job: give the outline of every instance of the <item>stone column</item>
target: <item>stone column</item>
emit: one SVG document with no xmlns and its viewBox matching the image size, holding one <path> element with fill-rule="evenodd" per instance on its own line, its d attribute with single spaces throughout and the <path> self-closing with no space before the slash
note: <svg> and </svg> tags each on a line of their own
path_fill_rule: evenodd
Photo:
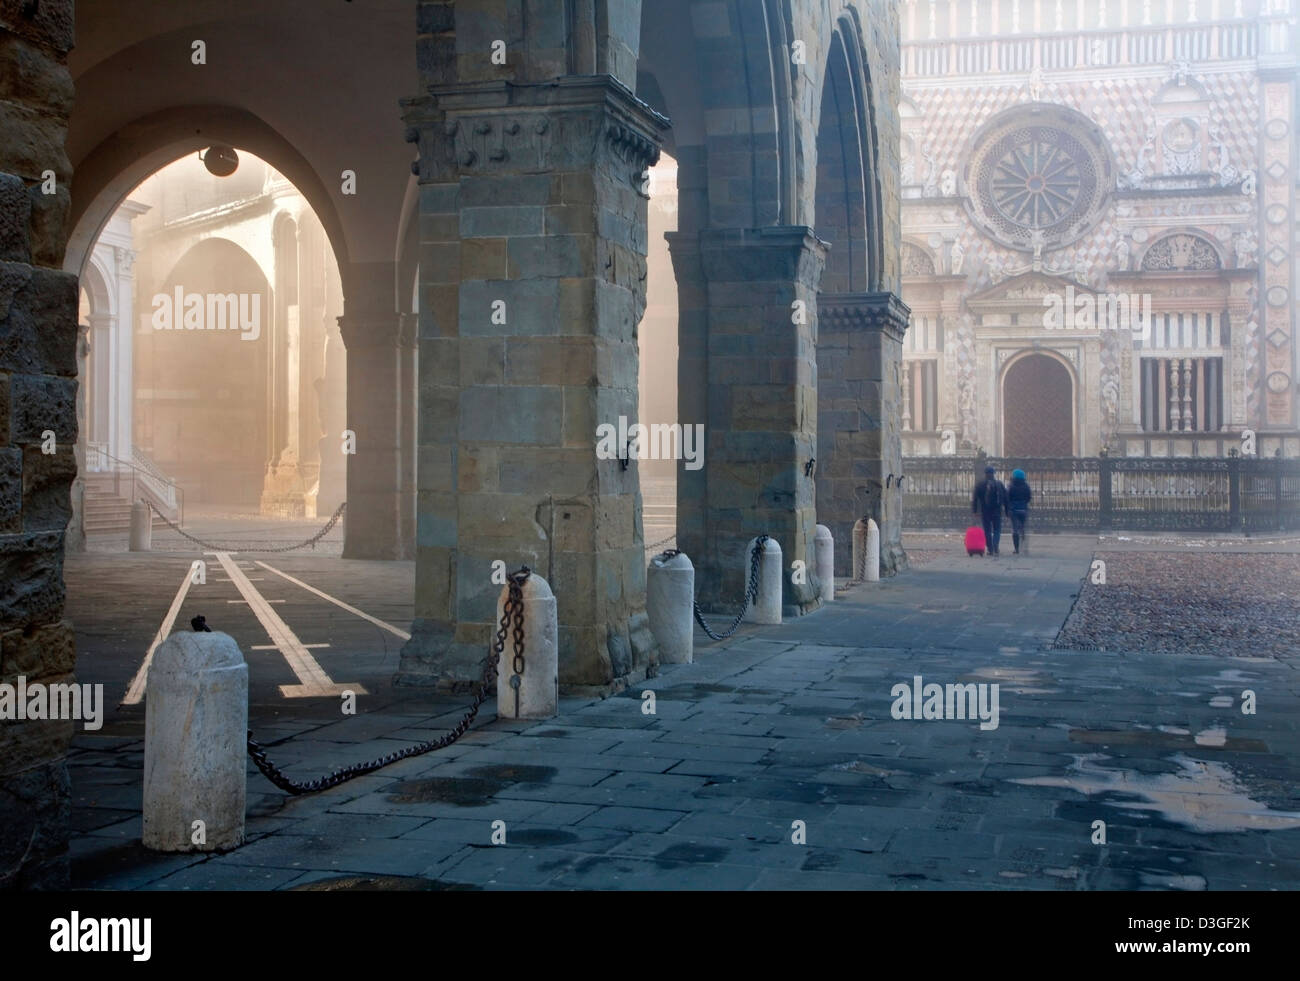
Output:
<svg viewBox="0 0 1300 981">
<path fill-rule="evenodd" d="M 706 447 L 701 471 L 678 470 L 678 545 L 695 563 L 697 598 L 706 611 L 733 612 L 742 599 L 745 583 L 738 578 L 748 541 L 761 533 L 775 537 L 784 552 L 783 603 L 785 615 L 799 615 L 821 604 L 812 582 L 792 583 L 790 563 L 800 559 L 813 569 L 815 524 L 813 480 L 805 471 L 816 454 L 817 401 L 816 296 L 827 248 L 805 226 L 775 226 L 752 229 L 709 230 L 668 236 L 679 287 L 679 417 L 683 425 L 704 423 Z"/>
<path fill-rule="evenodd" d="M 903 473 L 900 427 L 902 342 L 909 318 L 908 308 L 892 292 L 823 294 L 818 299 L 819 442 L 817 476 L 817 518 L 844 547 L 836 549 L 836 572 L 844 577 L 852 574 L 850 550 L 854 523 L 861 518 L 873 518 L 881 529 L 881 572 L 891 574 L 906 566 L 906 558 L 901 545 L 902 503 L 898 480 Z"/>
<path fill-rule="evenodd" d="M 655 159 L 663 120 L 609 76 L 567 76 L 544 83 L 494 81 L 432 85 L 429 98 L 408 102 L 409 135 L 419 138 L 421 191 L 419 476 L 415 622 L 395 680 L 400 684 L 454 684 L 478 679 L 494 626 L 493 562 L 534 568 L 550 582 L 558 602 L 560 684 L 603 687 L 642 675 L 655 646 L 645 616 L 645 566 L 637 463 L 612 458 L 613 440 L 600 445 L 598 427 L 637 422 L 637 327 L 645 307 L 647 201 L 641 179 Z"/>
<path fill-rule="evenodd" d="M 339 318 L 340 331 L 347 351 L 347 428 L 355 434 L 355 453 L 347 458 L 347 510 L 345 516 L 344 558 L 391 559 L 399 558 L 399 424 L 398 403 L 400 380 L 398 346 L 400 317 L 392 308 L 392 265 L 380 263 L 362 270 L 354 266 L 352 276 L 345 276 L 345 314 Z"/>
<path fill-rule="evenodd" d="M 403 313 L 400 319 L 398 346 L 400 385 L 399 412 L 399 477 L 400 483 L 398 506 L 399 549 L 398 556 L 403 559 L 414 559 L 416 544 L 416 491 L 417 391 L 417 360 L 418 319 L 415 313 Z"/>
</svg>

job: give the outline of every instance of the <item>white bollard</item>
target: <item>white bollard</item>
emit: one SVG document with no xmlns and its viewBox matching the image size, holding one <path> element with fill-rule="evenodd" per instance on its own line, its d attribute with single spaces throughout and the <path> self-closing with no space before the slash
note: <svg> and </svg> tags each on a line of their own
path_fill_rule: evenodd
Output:
<svg viewBox="0 0 1300 981">
<path fill-rule="evenodd" d="M 830 529 L 823 525 L 817 524 L 815 530 L 814 542 L 815 552 L 815 571 L 820 583 L 820 597 L 823 602 L 831 602 L 834 598 L 835 583 L 834 574 L 834 541 Z"/>
<path fill-rule="evenodd" d="M 874 582 L 880 580 L 880 536 L 879 527 L 873 519 L 861 519 L 855 523 L 853 531 L 853 570 L 854 578 L 860 581 Z"/>
<path fill-rule="evenodd" d="M 661 663 L 692 663 L 694 630 L 693 615 L 694 593 L 694 568 L 688 557 L 680 552 L 668 559 L 661 555 L 652 558 L 647 570 L 647 613 L 650 627 L 659 647 L 659 659 Z"/>
<path fill-rule="evenodd" d="M 243 842 L 245 823 L 248 688 L 248 669 L 239 647 L 229 635 L 219 632 L 173 633 L 155 652 L 147 674 L 142 844 L 149 849 L 169 852 L 210 851 L 234 848 Z"/>
<path fill-rule="evenodd" d="M 558 713 L 558 657 L 557 602 L 546 580 L 533 571 L 521 587 L 524 610 L 523 625 L 524 643 L 522 672 L 516 672 L 514 641 L 514 620 L 512 615 L 498 666 L 497 697 L 498 718 L 550 719 Z M 508 584 L 502 590 L 497 604 L 493 638 L 503 615 L 510 588 Z"/>
<path fill-rule="evenodd" d="M 152 515 L 148 505 L 141 501 L 137 501 L 131 505 L 129 536 L 129 551 L 151 551 Z"/>
<path fill-rule="evenodd" d="M 748 622 L 767 625 L 778 625 L 782 623 L 782 552 L 776 540 L 769 537 L 765 543 L 760 556 L 757 601 L 748 603 L 745 619 Z M 751 565 L 751 558 L 757 537 L 748 543 L 744 555 L 744 585 L 748 588 Z"/>
</svg>

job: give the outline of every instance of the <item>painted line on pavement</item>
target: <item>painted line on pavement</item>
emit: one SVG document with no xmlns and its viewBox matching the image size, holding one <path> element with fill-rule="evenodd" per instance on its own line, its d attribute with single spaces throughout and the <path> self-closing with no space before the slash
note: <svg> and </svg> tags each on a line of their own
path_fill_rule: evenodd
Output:
<svg viewBox="0 0 1300 981">
<path fill-rule="evenodd" d="M 370 615 L 334 597 L 259 560 L 255 560 L 258 566 L 277 575 L 327 601 L 405 640 L 410 640 L 410 634 L 388 623 Z"/>
<path fill-rule="evenodd" d="M 228 553 L 216 552 L 216 557 L 270 637 L 272 641 L 285 658 L 290 668 L 299 679 L 300 685 L 279 685 L 282 694 L 289 698 L 338 695 L 347 690 L 360 695 L 368 693 L 360 684 L 336 684 L 313 657 L 287 624 L 283 621 L 231 559 Z"/>
</svg>

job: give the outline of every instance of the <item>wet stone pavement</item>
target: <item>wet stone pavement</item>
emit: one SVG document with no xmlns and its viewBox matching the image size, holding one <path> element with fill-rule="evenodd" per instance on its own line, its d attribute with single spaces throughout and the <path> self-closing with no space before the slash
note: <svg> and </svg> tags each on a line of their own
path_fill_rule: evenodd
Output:
<svg viewBox="0 0 1300 981">
<path fill-rule="evenodd" d="M 75 801 L 74 884 L 101 889 L 595 888 L 600 889 L 1293 889 L 1300 885 L 1300 680 L 1295 658 L 1052 650 L 1088 571 L 1096 540 L 1038 537 L 1032 557 L 991 560 L 941 554 L 892 580 L 841 591 L 830 607 L 775 628 L 747 627 L 723 645 L 697 638 L 696 664 L 666 667 L 650 682 L 608 699 L 563 699 L 557 719 L 528 723 L 494 720 L 490 700 L 474 729 L 449 750 L 400 763 L 319 795 L 286 798 L 250 766 L 248 843 L 225 855 L 154 856 L 140 847 L 141 745 L 138 720 L 128 718 L 78 738 L 71 768 Z M 420 694 L 353 718 L 296 718 L 292 708 L 254 725 L 276 759 L 295 776 L 307 777 L 438 734 L 457 720 L 466 698 Z M 919 676 L 928 684 L 999 685 L 996 729 L 972 719 L 895 719 L 893 687 Z M 1255 693 L 1254 714 L 1240 710 L 1247 691 Z"/>
</svg>

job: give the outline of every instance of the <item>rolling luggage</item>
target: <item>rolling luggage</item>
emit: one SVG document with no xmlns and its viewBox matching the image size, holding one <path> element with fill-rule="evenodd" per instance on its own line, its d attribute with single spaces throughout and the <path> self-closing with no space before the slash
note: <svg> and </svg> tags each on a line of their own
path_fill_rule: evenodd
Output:
<svg viewBox="0 0 1300 981">
<path fill-rule="evenodd" d="M 984 532 L 982 528 L 977 526 L 970 526 L 965 533 L 965 546 L 968 556 L 978 555 L 983 556 L 986 550 L 986 540 Z"/>
</svg>

